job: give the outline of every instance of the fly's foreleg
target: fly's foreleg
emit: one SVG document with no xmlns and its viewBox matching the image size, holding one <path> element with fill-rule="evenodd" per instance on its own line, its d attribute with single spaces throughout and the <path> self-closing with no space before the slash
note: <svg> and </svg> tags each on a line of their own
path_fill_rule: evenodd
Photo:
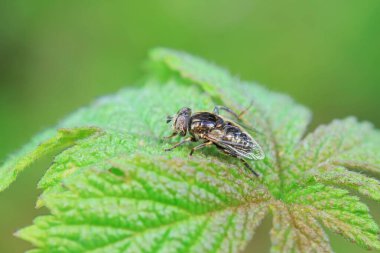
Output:
<svg viewBox="0 0 380 253">
<path fill-rule="evenodd" d="M 169 139 L 176 136 L 178 133 L 177 132 L 173 132 L 170 136 L 166 136 L 162 138 L 164 139 Z"/>
<path fill-rule="evenodd" d="M 178 143 L 177 143 L 171 147 L 164 150 L 166 151 L 170 151 L 178 147 L 179 146 L 180 146 L 188 142 L 191 142 L 192 141 L 192 137 L 188 137 L 190 138 L 187 138 Z"/>
<path fill-rule="evenodd" d="M 245 166 L 247 168 L 257 177 L 259 177 L 259 174 L 253 170 L 251 166 L 249 165 L 247 161 L 246 161 L 242 158 L 240 158 L 240 159 Z"/>
<path fill-rule="evenodd" d="M 195 151 L 210 145 L 214 143 L 210 141 L 206 141 L 208 142 L 205 142 L 191 149 L 190 154 L 189 152 L 189 156 L 192 156 L 194 152 Z"/>
</svg>

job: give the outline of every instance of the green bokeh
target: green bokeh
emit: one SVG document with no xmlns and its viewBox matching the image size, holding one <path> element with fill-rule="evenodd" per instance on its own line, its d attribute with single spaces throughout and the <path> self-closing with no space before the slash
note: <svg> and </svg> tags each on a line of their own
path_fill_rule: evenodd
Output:
<svg viewBox="0 0 380 253">
<path fill-rule="evenodd" d="M 380 79 L 380 2 L 372 0 L 290 1 L 239 0 L 179 1 L 169 0 L 147 1 L 20 1 L 2 0 L 0 7 L 0 161 L 23 144 L 36 132 L 56 123 L 63 116 L 99 96 L 133 83 L 143 74 L 141 67 L 149 49 L 158 46 L 171 47 L 199 55 L 227 68 L 245 80 L 254 80 L 266 85 L 271 89 L 287 93 L 303 104 L 311 108 L 314 113 L 313 127 L 337 117 L 352 115 L 371 121 L 380 128 L 379 108 Z M 0 195 L 0 252 L 20 252 L 31 246 L 11 236 L 17 228 L 28 225 L 32 218 L 45 210 L 37 211 L 32 207 L 38 193 L 35 189 L 36 181 L 50 161 L 42 161 L 23 175 L 15 185 Z M 251 251 L 258 252 L 268 248 L 268 227 L 272 222 L 268 218 L 250 246 Z M 332 236 L 333 246 L 337 252 L 365 252 L 336 236 Z M 372 213 L 380 222 L 380 210 L 377 206 Z"/>
</svg>

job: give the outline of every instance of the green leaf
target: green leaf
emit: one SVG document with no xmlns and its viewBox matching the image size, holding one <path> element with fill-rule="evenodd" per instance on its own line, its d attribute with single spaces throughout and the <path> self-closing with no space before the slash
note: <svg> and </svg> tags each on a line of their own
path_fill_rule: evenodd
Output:
<svg viewBox="0 0 380 253">
<path fill-rule="evenodd" d="M 94 128 L 73 128 L 71 129 L 59 129 L 58 131 L 48 130 L 38 135 L 26 146 L 7 160 L 5 164 L 0 169 L 0 191 L 2 191 L 10 185 L 17 177 L 19 173 L 29 166 L 36 160 L 41 157 L 58 151 L 76 144 L 81 140 L 90 137 L 101 130 Z M 48 140 L 41 142 L 41 141 L 46 139 Z"/>
<path fill-rule="evenodd" d="M 355 172 L 350 171 L 344 168 L 340 167 L 325 166 L 315 170 L 310 170 L 307 176 L 310 176 L 312 181 L 320 182 L 326 184 L 330 184 L 344 187 L 352 189 L 374 200 L 380 201 L 380 181 Z"/>
<path fill-rule="evenodd" d="M 207 107 L 212 103 L 210 99 L 194 87 L 177 86 L 170 81 L 163 86 L 159 86 L 156 82 L 149 82 L 146 87 L 139 89 L 130 89 L 124 90 L 115 95 L 102 98 L 89 107 L 83 108 L 71 115 L 60 124 L 63 127 L 86 126 L 90 125 L 103 129 L 106 133 L 99 138 L 90 140 L 70 149 L 65 150 L 61 155 L 57 156 L 53 164 L 41 181 L 39 186 L 43 188 L 49 188 L 60 182 L 64 177 L 82 167 L 97 163 L 105 159 L 114 157 L 120 154 L 132 154 L 138 152 L 143 152 L 148 155 L 151 154 L 163 154 L 163 149 L 165 145 L 162 141 L 162 136 L 169 134 L 170 129 L 163 119 L 168 115 L 172 114 L 184 105 L 200 110 Z M 169 157 L 178 152 L 187 153 L 180 149 L 169 155 Z"/>
<path fill-rule="evenodd" d="M 332 252 L 327 236 L 316 219 L 305 212 L 302 206 L 287 206 L 280 202 L 272 204 L 273 220 L 273 227 L 270 233 L 272 244 L 271 252 Z"/>
<path fill-rule="evenodd" d="M 328 228 L 337 233 L 342 235 L 349 240 L 369 249 L 376 248 L 376 249 L 380 248 L 379 233 L 379 228 L 378 226 L 368 212 L 368 207 L 364 204 L 355 196 L 350 196 L 348 191 L 320 184 L 315 184 L 310 186 L 300 188 L 291 192 L 288 196 L 288 202 L 298 205 L 303 212 L 313 216 L 318 219 Z"/>
<path fill-rule="evenodd" d="M 54 216 L 47 216 L 36 219 L 35 225 L 18 232 L 18 236 L 32 242 L 43 250 L 57 252 L 158 252 L 204 252 L 237 251 L 243 248 L 252 236 L 252 232 L 265 215 L 268 196 L 263 189 L 257 188 L 252 180 L 247 179 L 243 173 L 228 173 L 235 169 L 217 161 L 202 159 L 191 161 L 180 159 L 169 161 L 161 157 L 150 159 L 140 156 L 129 158 L 118 158 L 110 160 L 101 168 L 92 168 L 80 171 L 77 176 L 71 176 L 64 180 L 65 193 L 50 193 L 44 197 L 48 207 Z M 240 181 L 241 185 L 230 183 Z M 255 199 L 246 199 L 252 197 L 253 191 Z"/>
<path fill-rule="evenodd" d="M 330 124 L 326 126 L 321 126 L 313 133 L 307 136 L 299 145 L 295 151 L 296 155 L 299 159 L 295 165 L 299 170 L 304 171 L 313 168 L 330 165 L 338 165 L 343 166 L 349 169 L 355 169 L 374 172 L 380 172 L 380 157 L 379 153 L 380 141 L 380 132 L 374 129 L 369 122 L 360 123 L 354 118 L 351 117 L 344 120 L 335 120 Z"/>
<path fill-rule="evenodd" d="M 0 180 L 1 190 L 9 185 L 19 171 L 29 164 L 27 160 L 64 147 L 39 183 L 44 192 L 36 205 L 49 207 L 51 215 L 36 218 L 33 225 L 19 231 L 18 236 L 34 244 L 37 252 L 162 252 L 240 252 L 248 243 L 267 211 L 273 214 L 273 226 L 271 230 L 272 252 L 331 252 L 332 250 L 323 226 L 366 248 L 380 249 L 379 228 L 371 216 L 367 206 L 352 194 L 358 193 L 379 201 L 379 181 L 358 172 L 380 173 L 380 133 L 368 123 L 359 123 L 356 119 L 336 120 L 329 125 L 320 127 L 304 137 L 311 115 L 308 109 L 296 103 L 288 96 L 270 91 L 259 85 L 238 80 L 226 71 L 199 58 L 180 52 L 163 48 L 153 50 L 150 55 L 150 71 L 142 82 L 142 87 L 127 88 L 115 94 L 98 99 L 94 103 L 75 112 L 23 150 L 16 159 L 11 159 L 0 170 L 0 174 L 13 175 L 11 180 Z M 179 140 L 165 141 L 161 138 L 170 134 L 170 126 L 165 123 L 166 115 L 172 115 L 185 105 L 196 111 L 211 111 L 216 104 L 226 105 L 237 112 L 249 108 L 241 122 L 263 134 L 253 134 L 264 150 L 266 157 L 260 161 L 249 161 L 251 166 L 262 175 L 257 179 L 236 159 L 220 153 L 215 147 L 199 150 L 189 159 L 188 154 L 192 144 L 182 146 L 170 152 L 162 151 Z M 64 138 L 54 137 L 37 148 L 38 142 L 45 141 L 61 128 L 85 131 Z"/>
</svg>

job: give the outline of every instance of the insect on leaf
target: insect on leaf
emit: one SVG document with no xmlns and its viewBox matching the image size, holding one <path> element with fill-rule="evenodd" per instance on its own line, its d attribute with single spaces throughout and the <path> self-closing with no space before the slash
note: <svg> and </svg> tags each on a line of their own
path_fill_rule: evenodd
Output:
<svg viewBox="0 0 380 253">
<path fill-rule="evenodd" d="M 369 123 L 358 122 L 354 117 L 334 121 L 328 125 L 318 127 L 314 132 L 306 134 L 311 115 L 309 110 L 285 95 L 273 92 L 257 84 L 241 81 L 222 69 L 199 58 L 174 50 L 159 48 L 150 53 L 150 69 L 141 87 L 127 88 L 113 95 L 106 96 L 85 107 L 81 108 L 26 146 L 0 168 L 0 190 L 5 189 L 17 177 L 18 173 L 39 157 L 52 152 L 59 152 L 38 185 L 43 191 L 37 206 L 46 206 L 50 211 L 49 215 L 36 218 L 33 224 L 17 232 L 17 236 L 32 243 L 36 249 L 30 252 L 243 252 L 263 218 L 269 214 L 273 219 L 270 235 L 272 252 L 331 252 L 334 248 L 328 240 L 327 229 L 364 248 L 380 249 L 379 228 L 366 205 L 355 194 L 363 195 L 376 201 L 380 200 L 379 181 L 375 178 L 380 170 L 380 133 Z M 211 111 L 216 104 L 226 106 L 238 113 L 250 106 L 241 123 L 262 133 L 254 136 L 264 151 L 265 159 L 258 161 L 251 160 L 250 165 L 262 175 L 257 179 L 235 159 L 220 153 L 214 146 L 202 149 L 189 158 L 188 154 L 193 144 L 185 145 L 170 152 L 162 151 L 180 140 L 163 141 L 162 137 L 170 134 L 170 125 L 166 125 L 166 118 L 185 106 L 195 111 Z"/>
</svg>

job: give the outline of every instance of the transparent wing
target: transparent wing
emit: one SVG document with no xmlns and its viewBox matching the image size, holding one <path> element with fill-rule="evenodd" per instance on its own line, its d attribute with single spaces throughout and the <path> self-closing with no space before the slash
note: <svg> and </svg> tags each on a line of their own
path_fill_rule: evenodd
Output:
<svg viewBox="0 0 380 253">
<path fill-rule="evenodd" d="M 265 158 L 265 154 L 260 146 L 256 141 L 252 139 L 251 141 L 251 145 L 247 146 L 229 141 L 227 141 L 211 135 L 206 135 L 205 138 L 211 141 L 217 145 L 221 147 L 222 147 L 228 151 L 233 155 L 249 159 L 257 160 L 261 160 Z"/>
<path fill-rule="evenodd" d="M 235 152 L 240 156 L 243 157 L 250 159 L 257 160 L 261 160 L 265 158 L 265 155 L 262 149 L 257 142 L 253 140 L 251 141 L 251 145 L 247 148 L 246 146 L 239 144 L 227 141 L 221 140 L 220 142 L 223 146 L 225 148 Z"/>
</svg>

